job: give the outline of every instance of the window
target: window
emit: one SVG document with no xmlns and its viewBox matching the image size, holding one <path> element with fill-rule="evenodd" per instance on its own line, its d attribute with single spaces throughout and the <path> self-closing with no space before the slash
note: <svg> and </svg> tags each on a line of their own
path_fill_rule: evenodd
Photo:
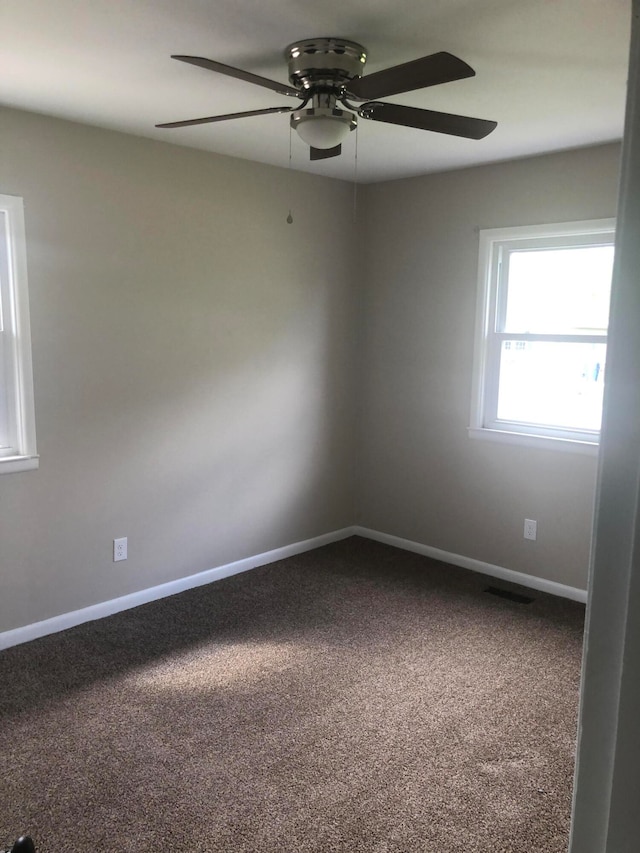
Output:
<svg viewBox="0 0 640 853">
<path fill-rule="evenodd" d="M 595 450 L 599 441 L 606 362 L 607 329 L 614 250 L 614 220 L 594 221 L 480 231 L 479 292 L 470 436 L 577 450 Z"/>
<path fill-rule="evenodd" d="M 0 474 L 38 467 L 38 458 L 36 453 L 28 298 L 26 270 L 26 256 L 24 218 L 22 199 L 14 196 L 0 195 Z"/>
</svg>

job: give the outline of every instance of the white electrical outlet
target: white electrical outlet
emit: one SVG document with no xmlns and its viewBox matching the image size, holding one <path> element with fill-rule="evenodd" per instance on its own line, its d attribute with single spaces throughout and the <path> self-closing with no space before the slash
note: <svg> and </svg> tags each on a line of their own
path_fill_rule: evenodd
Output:
<svg viewBox="0 0 640 853">
<path fill-rule="evenodd" d="M 128 550 L 127 537 L 123 537 L 121 538 L 117 538 L 113 540 L 113 562 L 127 560 L 127 552 Z"/>
<path fill-rule="evenodd" d="M 537 521 L 530 519 L 524 519 L 524 538 L 531 540 L 536 540 L 537 536 Z"/>
</svg>

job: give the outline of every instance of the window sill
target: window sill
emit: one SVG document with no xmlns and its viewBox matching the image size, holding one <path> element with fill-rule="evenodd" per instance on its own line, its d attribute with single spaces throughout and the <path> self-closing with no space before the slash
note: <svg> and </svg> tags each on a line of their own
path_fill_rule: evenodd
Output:
<svg viewBox="0 0 640 853">
<path fill-rule="evenodd" d="M 39 465 L 39 456 L 13 456 L 0 458 L 0 475 L 38 469 Z"/>
<path fill-rule="evenodd" d="M 597 456 L 599 448 L 599 443 L 544 436 L 474 427 L 468 427 L 469 438 L 492 441 L 500 443 L 524 446 L 556 451 L 561 451 L 593 456 Z"/>
</svg>

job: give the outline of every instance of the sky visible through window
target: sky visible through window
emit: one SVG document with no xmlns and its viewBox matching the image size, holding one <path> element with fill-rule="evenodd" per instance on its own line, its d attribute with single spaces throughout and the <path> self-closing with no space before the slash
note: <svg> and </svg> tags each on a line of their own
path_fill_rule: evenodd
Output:
<svg viewBox="0 0 640 853">
<path fill-rule="evenodd" d="M 508 291 L 504 331 L 512 334 L 583 335 L 607 334 L 614 248 L 610 246 L 583 247 L 511 252 L 509 256 Z M 498 419 L 533 423 L 545 426 L 596 431 L 600 429 L 605 371 L 606 347 L 604 343 L 578 343 L 569 341 L 536 341 L 518 342 L 504 341 L 501 348 Z"/>
</svg>

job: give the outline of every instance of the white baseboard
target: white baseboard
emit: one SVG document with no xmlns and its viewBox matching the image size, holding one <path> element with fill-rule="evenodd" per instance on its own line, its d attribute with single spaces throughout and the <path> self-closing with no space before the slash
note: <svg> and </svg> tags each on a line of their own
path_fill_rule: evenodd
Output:
<svg viewBox="0 0 640 853">
<path fill-rule="evenodd" d="M 182 578 L 22 627 L 0 633 L 0 650 L 59 632 L 86 622 L 95 620 L 160 599 L 289 557 L 356 535 L 513 583 L 580 602 L 586 602 L 587 595 L 586 591 L 515 571 L 364 527 L 348 527 L 211 569 L 197 574 Z"/>
<path fill-rule="evenodd" d="M 355 526 L 353 530 L 353 534 L 416 553 L 450 564 L 477 572 L 512 583 L 576 601 L 586 603 L 587 599 L 587 591 L 569 586 L 556 582 L 522 573 L 502 567 L 419 543 L 359 526 Z"/>
<path fill-rule="evenodd" d="M 87 607 L 22 627 L 0 633 L 0 650 L 59 632 L 86 622 L 95 620 L 160 599 L 240 573 L 338 541 L 354 535 L 354 528 L 348 527 L 342 529 L 279 548 L 179 579 Z"/>
</svg>

